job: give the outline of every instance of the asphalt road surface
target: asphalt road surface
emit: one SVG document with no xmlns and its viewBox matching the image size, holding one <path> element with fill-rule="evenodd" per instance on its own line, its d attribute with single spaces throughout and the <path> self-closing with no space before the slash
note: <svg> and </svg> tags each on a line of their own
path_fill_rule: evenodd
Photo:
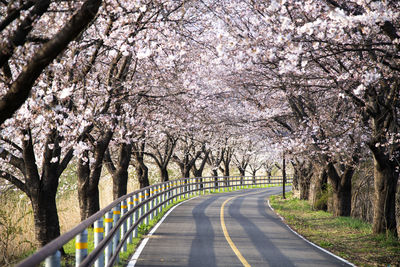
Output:
<svg viewBox="0 0 400 267">
<path fill-rule="evenodd" d="M 280 193 L 282 188 L 253 189 L 238 191 L 231 193 L 213 194 L 196 198 L 186 202 L 175 209 L 171 213 L 150 238 L 136 262 L 135 266 L 196 266 L 200 267 L 223 266 L 349 266 L 346 263 L 318 249 L 306 242 L 290 231 L 274 212 L 268 206 L 266 200 L 270 195 Z"/>
</svg>

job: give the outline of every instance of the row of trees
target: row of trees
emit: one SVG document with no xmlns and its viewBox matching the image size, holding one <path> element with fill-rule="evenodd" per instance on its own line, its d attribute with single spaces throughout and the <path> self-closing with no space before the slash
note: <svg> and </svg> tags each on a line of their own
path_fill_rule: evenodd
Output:
<svg viewBox="0 0 400 267">
<path fill-rule="evenodd" d="M 44 1 L 0 1 L 0 13 L 5 15 L 0 22 L 1 50 L 0 157 L 0 176 L 28 195 L 32 202 L 38 241 L 43 245 L 60 234 L 55 199 L 61 175 L 70 163 L 77 164 L 79 198 L 82 220 L 99 210 L 98 185 L 102 170 L 106 167 L 113 178 L 115 198 L 125 193 L 129 164 L 134 164 L 140 186 L 148 185 L 147 159 L 153 160 L 160 170 L 160 181 L 168 181 L 168 167 L 171 162 L 178 164 L 183 176 L 201 176 L 205 164 L 209 164 L 215 176 L 220 169 L 224 175 L 229 175 L 230 163 L 234 161 L 242 175 L 248 167 L 254 174 L 264 162 L 271 170 L 272 157 L 285 153 L 294 167 L 295 185 L 302 198 L 308 198 L 310 189 L 316 197 L 330 184 L 333 192 L 333 213 L 338 216 L 350 216 L 352 177 L 360 165 L 373 161 L 375 186 L 374 213 L 374 233 L 396 229 L 395 198 L 399 172 L 400 148 L 399 117 L 399 38 L 396 27 L 399 23 L 399 4 L 395 1 L 325 1 L 309 0 L 301 2 L 292 0 L 250 1 L 229 0 L 177 1 L 160 0 L 148 1 L 71 1 L 54 4 Z M 55 41 L 65 35 L 62 43 Z M 74 34 L 67 33 L 73 27 Z"/>
<path fill-rule="evenodd" d="M 231 84 L 238 94 L 260 111 L 253 120 L 265 120 L 271 135 L 291 153 L 301 196 L 307 199 L 311 177 L 315 176 L 311 187 L 317 190 L 323 190 L 326 177 L 332 187 L 333 199 L 333 213 L 338 216 L 350 216 L 352 177 L 361 163 L 370 162 L 374 165 L 374 205 L 373 228 L 374 233 L 396 230 L 395 199 L 398 183 L 400 160 L 399 103 L 399 37 L 398 33 L 399 5 L 397 1 L 272 1 L 253 1 L 246 3 L 235 3 L 238 13 L 226 20 L 226 28 L 229 33 L 221 42 L 224 60 L 242 62 L 242 71 L 236 67 L 231 69 Z M 234 36 L 237 43 L 233 48 L 227 45 L 227 40 Z M 254 53 L 252 58 L 243 58 L 243 52 L 250 50 Z M 221 16 L 233 13 L 222 9 Z M 261 117 L 266 110 L 269 115 Z"/>
<path fill-rule="evenodd" d="M 182 177 L 189 177 L 191 170 L 195 176 L 202 176 L 205 165 L 210 164 L 215 175 L 220 167 L 224 175 L 229 175 L 230 164 L 239 131 L 224 121 L 225 96 L 215 94 L 223 93 L 222 88 L 208 88 L 207 77 L 211 70 L 204 67 L 194 51 L 201 51 L 204 56 L 212 51 L 201 38 L 194 38 L 198 33 L 206 30 L 210 21 L 203 21 L 202 13 L 206 8 L 202 3 L 179 1 L 110 1 L 102 3 L 98 12 L 89 2 L 72 1 L 59 5 L 26 2 L 13 1 L 0 3 L 1 12 L 5 14 L 1 36 L 13 50 L 4 61 L 2 72 L 2 91 L 5 110 L 12 111 L 8 104 L 16 104 L 9 97 L 17 97 L 21 104 L 24 96 L 31 90 L 30 96 L 12 117 L 1 125 L 0 176 L 26 194 L 31 201 L 38 244 L 42 246 L 61 234 L 56 203 L 57 190 L 63 173 L 70 164 L 77 164 L 78 190 L 81 219 L 84 220 L 99 210 L 99 183 L 102 171 L 106 168 L 113 178 L 113 195 L 115 199 L 127 193 L 128 166 L 133 165 L 141 188 L 149 185 L 147 161 L 152 159 L 160 170 L 160 181 L 169 181 L 168 168 L 173 161 L 180 167 Z M 53 56 L 45 63 L 34 56 L 46 54 L 42 51 L 58 34 L 67 35 L 63 29 L 73 27 L 69 24 L 78 14 L 85 17 L 87 21 L 75 35 L 68 35 L 69 41 L 51 52 Z M 13 86 L 25 75 L 29 75 L 31 83 L 16 90 Z M 43 65 L 42 69 L 35 67 L 36 79 L 26 68 L 30 63 Z M 15 43 L 14 36 L 19 36 L 24 40 Z M 35 12 L 38 7 L 44 8 L 38 16 Z M 246 153 L 254 153 L 257 148 L 247 149 Z M 90 5 L 91 10 L 85 9 L 85 5 Z M 251 157 L 246 156 L 247 163 Z"/>
</svg>

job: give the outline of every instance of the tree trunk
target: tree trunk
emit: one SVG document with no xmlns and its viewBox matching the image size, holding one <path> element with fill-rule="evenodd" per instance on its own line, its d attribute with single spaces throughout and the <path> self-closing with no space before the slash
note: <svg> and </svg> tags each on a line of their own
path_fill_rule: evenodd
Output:
<svg viewBox="0 0 400 267">
<path fill-rule="evenodd" d="M 148 177 L 148 167 L 143 163 L 144 164 L 137 163 L 136 166 L 136 172 L 138 180 L 140 187 L 141 188 L 142 188 L 146 187 L 150 185 Z"/>
<path fill-rule="evenodd" d="M 230 176 L 230 172 L 229 168 L 230 162 L 224 162 L 224 167 L 223 176 L 228 177 Z"/>
<path fill-rule="evenodd" d="M 387 159 L 381 162 L 386 162 L 386 164 L 380 164 L 376 158 L 375 152 L 374 155 L 374 185 L 375 193 L 373 223 L 373 233 L 383 233 L 388 230 L 394 232 L 396 231 L 395 201 L 396 190 L 399 173 L 395 170 L 395 164 L 391 164 L 386 155 L 382 154 L 378 156 L 387 157 Z"/>
<path fill-rule="evenodd" d="M 397 230 L 397 236 L 400 237 L 400 187 L 399 182 L 397 186 L 396 201 L 396 214 Z"/>
<path fill-rule="evenodd" d="M 42 247 L 60 235 L 60 230 L 59 221 L 56 204 L 56 195 L 59 182 L 59 177 L 63 170 L 58 162 L 54 163 L 51 162 L 53 156 L 60 156 L 61 151 L 58 142 L 58 136 L 55 131 L 49 134 L 45 147 L 42 170 L 42 177 L 40 177 L 36 162 L 32 138 L 30 130 L 25 130 L 24 135 L 29 135 L 29 139 L 22 141 L 23 155 L 23 162 L 25 170 L 25 184 L 24 189 L 31 201 L 34 216 L 35 234 L 39 246 Z M 49 148 L 50 143 L 54 144 L 54 149 Z"/>
<path fill-rule="evenodd" d="M 86 219 L 99 210 L 100 207 L 99 202 L 99 195 L 98 184 L 91 183 L 90 178 L 90 168 L 89 159 L 86 163 L 81 157 L 78 162 L 78 168 L 77 172 L 78 176 L 78 195 L 80 211 L 81 221 Z M 85 151 L 83 155 L 84 158 L 88 159 L 88 151 Z"/>
<path fill-rule="evenodd" d="M 212 176 L 214 177 L 215 187 L 216 188 L 218 188 L 218 170 L 216 169 L 212 169 Z"/>
<path fill-rule="evenodd" d="M 113 199 L 115 200 L 122 196 L 126 195 L 127 194 L 128 172 L 129 165 L 131 157 L 131 152 L 132 150 L 130 145 L 128 144 L 122 143 L 124 144 L 120 144 L 118 164 L 115 170 L 112 174 L 113 182 Z"/>
<path fill-rule="evenodd" d="M 311 191 L 310 189 L 311 195 L 312 205 L 314 209 L 327 211 L 328 208 L 327 203 L 327 188 L 328 178 L 326 168 L 321 168 L 321 170 L 317 173 L 315 175 L 313 179 L 313 187 Z"/>
<path fill-rule="evenodd" d="M 351 212 L 351 202 L 352 198 L 351 182 L 354 172 L 354 167 L 347 165 L 344 167 L 344 171 L 340 176 L 338 173 L 332 162 L 330 162 L 327 167 L 327 171 L 328 177 L 332 185 L 333 201 L 333 216 L 350 216 Z"/>
<path fill-rule="evenodd" d="M 40 194 L 36 197 L 31 198 L 32 205 L 34 218 L 35 231 L 35 235 L 40 247 L 42 247 L 60 235 L 60 231 L 59 220 L 57 212 L 55 193 L 51 192 L 46 192 L 41 190 Z"/>
<path fill-rule="evenodd" d="M 161 182 L 165 182 L 169 181 L 169 176 L 168 171 L 166 166 L 159 166 L 161 179 Z"/>
<path fill-rule="evenodd" d="M 110 130 L 105 133 L 105 135 L 98 140 L 94 148 L 94 160 L 93 164 L 90 164 L 90 160 L 88 155 L 88 151 L 82 152 L 84 153 L 83 157 L 79 159 L 78 166 L 78 195 L 80 206 L 81 216 L 81 220 L 85 220 L 95 213 L 100 210 L 99 195 L 99 191 L 98 187 L 100 179 L 102 169 L 102 165 L 106 150 L 114 132 Z"/>
<path fill-rule="evenodd" d="M 112 175 L 113 181 L 113 199 L 115 200 L 122 196 L 126 195 L 127 193 L 128 172 L 128 170 L 124 168 L 120 168 Z"/>
<path fill-rule="evenodd" d="M 88 218 L 95 213 L 100 210 L 99 197 L 99 193 L 98 184 L 94 183 L 90 183 L 83 182 L 78 185 L 78 194 L 80 209 L 81 221 L 82 221 Z"/>
<path fill-rule="evenodd" d="M 303 169 L 301 170 L 300 181 L 299 186 L 300 184 L 300 199 L 303 200 L 309 200 L 311 178 L 313 174 L 313 167 L 312 163 L 308 162 L 307 162 Z"/>
</svg>

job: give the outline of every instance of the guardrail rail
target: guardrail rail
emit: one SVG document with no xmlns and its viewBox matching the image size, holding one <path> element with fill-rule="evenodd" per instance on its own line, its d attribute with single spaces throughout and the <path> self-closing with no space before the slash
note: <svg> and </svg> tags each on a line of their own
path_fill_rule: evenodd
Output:
<svg viewBox="0 0 400 267">
<path fill-rule="evenodd" d="M 138 227 L 143 224 L 147 224 L 164 209 L 175 200 L 192 197 L 213 192 L 223 192 L 227 190 L 238 190 L 256 186 L 283 185 L 283 177 L 251 176 L 231 176 L 227 177 L 213 177 L 185 178 L 152 185 L 132 192 L 116 200 L 81 223 L 71 230 L 60 236 L 17 265 L 19 267 L 31 267 L 43 263 L 47 267 L 56 267 L 61 266 L 61 248 L 75 237 L 75 258 L 76 266 L 94 266 L 98 267 L 111 266 L 119 262 L 119 253 L 127 251 L 127 244 L 132 243 L 133 238 L 138 236 Z M 88 254 L 88 229 L 93 227 L 94 236 L 94 249 Z M 292 179 L 287 178 L 285 183 L 290 184 Z"/>
</svg>

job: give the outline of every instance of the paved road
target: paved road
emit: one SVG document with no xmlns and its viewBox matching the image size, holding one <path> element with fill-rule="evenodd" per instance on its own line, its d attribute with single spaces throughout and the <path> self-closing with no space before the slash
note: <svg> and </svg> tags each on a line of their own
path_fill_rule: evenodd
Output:
<svg viewBox="0 0 400 267">
<path fill-rule="evenodd" d="M 225 266 L 347 266 L 346 264 L 331 256 L 317 249 L 301 239 L 289 230 L 267 205 L 266 200 L 270 195 L 279 193 L 281 188 L 270 188 L 268 189 L 255 189 L 230 193 L 208 195 L 197 198 L 184 203 L 175 209 L 160 226 L 149 240 L 137 261 L 135 266 L 194 266 L 198 267 Z M 221 219 L 226 227 L 226 232 L 224 236 Z M 227 239 L 231 239 L 232 246 L 228 243 Z M 223 214 L 221 215 L 221 206 L 223 206 Z"/>
</svg>

